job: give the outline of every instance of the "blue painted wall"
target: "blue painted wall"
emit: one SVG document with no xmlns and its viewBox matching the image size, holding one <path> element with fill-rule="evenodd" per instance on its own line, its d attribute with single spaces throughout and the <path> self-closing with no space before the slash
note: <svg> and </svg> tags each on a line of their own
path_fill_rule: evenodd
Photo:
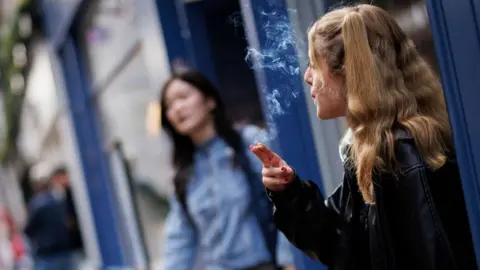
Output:
<svg viewBox="0 0 480 270">
<path fill-rule="evenodd" d="M 478 118 L 480 111 L 479 101 L 480 95 L 480 2 L 468 0 L 428 0 L 427 5 L 441 76 L 455 142 L 467 208 L 478 262 L 480 258 L 480 131 L 480 122 Z"/>
<path fill-rule="evenodd" d="M 163 31 L 166 48 L 169 60 L 171 65 L 178 59 L 182 59 L 190 66 L 200 71 L 204 74 L 214 83 L 218 86 L 218 81 L 212 58 L 205 17 L 205 5 L 204 1 L 190 3 L 186 4 L 184 0 L 156 0 L 160 23 Z"/>
<path fill-rule="evenodd" d="M 194 67 L 201 71 L 211 81 L 218 86 L 218 80 L 214 65 L 212 53 L 212 49 L 209 39 L 206 18 L 206 9 L 205 0 L 184 5 L 184 11 L 186 15 L 188 28 L 190 32 L 190 45 L 193 51 L 194 59 Z"/>
<path fill-rule="evenodd" d="M 190 37 L 190 33 L 186 26 L 185 19 L 181 20 L 180 15 L 181 10 L 179 10 L 178 5 L 179 5 L 177 0 L 156 0 L 157 10 L 163 33 L 165 45 L 170 65 L 171 65 L 176 61 L 180 59 L 190 64 L 192 64 L 194 60 L 193 52 L 190 44 L 189 46 Z"/>
</svg>

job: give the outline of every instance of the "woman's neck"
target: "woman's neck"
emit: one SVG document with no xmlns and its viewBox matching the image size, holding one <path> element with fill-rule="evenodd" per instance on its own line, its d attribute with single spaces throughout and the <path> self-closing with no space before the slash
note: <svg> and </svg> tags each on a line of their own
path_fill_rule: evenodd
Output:
<svg viewBox="0 0 480 270">
<path fill-rule="evenodd" d="M 216 136 L 216 133 L 215 128 L 213 123 L 208 123 L 210 124 L 203 125 L 200 129 L 196 131 L 190 136 L 195 145 L 200 145 L 212 139 Z"/>
</svg>

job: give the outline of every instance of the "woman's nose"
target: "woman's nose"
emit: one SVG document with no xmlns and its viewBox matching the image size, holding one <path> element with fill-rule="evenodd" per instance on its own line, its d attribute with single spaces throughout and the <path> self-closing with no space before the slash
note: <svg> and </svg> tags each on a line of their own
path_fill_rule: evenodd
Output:
<svg viewBox="0 0 480 270">
<path fill-rule="evenodd" d="M 170 105 L 169 110 L 172 115 L 177 115 L 181 109 L 181 107 L 179 103 L 177 102 L 175 102 Z"/>
<path fill-rule="evenodd" d="M 312 85 L 312 78 L 311 69 L 312 68 L 308 67 L 304 75 L 304 79 L 307 84 Z"/>
</svg>

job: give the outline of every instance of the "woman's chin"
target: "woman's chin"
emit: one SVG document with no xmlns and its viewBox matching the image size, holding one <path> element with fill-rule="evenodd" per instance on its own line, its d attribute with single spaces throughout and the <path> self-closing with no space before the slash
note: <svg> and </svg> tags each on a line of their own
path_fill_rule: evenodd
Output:
<svg viewBox="0 0 480 270">
<path fill-rule="evenodd" d="M 323 111 L 319 110 L 317 106 L 317 117 L 321 120 L 327 120 L 331 119 L 336 118 L 335 116 L 330 113 Z"/>
<path fill-rule="evenodd" d="M 332 118 L 330 118 L 325 116 L 319 115 L 317 113 L 317 117 L 321 120 L 328 120 Z"/>
<path fill-rule="evenodd" d="M 182 123 L 179 127 L 178 125 L 176 129 L 179 134 L 185 136 L 191 136 L 191 135 L 194 131 L 194 127 L 193 127 L 187 123 Z"/>
</svg>

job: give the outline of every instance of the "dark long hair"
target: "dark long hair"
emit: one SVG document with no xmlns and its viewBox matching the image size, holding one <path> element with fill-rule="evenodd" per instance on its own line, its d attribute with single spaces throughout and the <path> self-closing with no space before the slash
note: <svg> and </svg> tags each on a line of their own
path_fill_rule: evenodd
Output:
<svg viewBox="0 0 480 270">
<path fill-rule="evenodd" d="M 162 128 L 168 133 L 172 140 L 174 148 L 172 157 L 173 165 L 175 169 L 174 184 L 175 191 L 177 198 L 184 207 L 186 207 L 186 191 L 190 175 L 192 171 L 193 160 L 193 156 L 196 149 L 194 144 L 190 137 L 179 134 L 168 119 L 166 115 L 167 106 L 166 108 L 165 94 L 171 83 L 176 80 L 180 80 L 193 86 L 201 92 L 205 98 L 210 98 L 215 101 L 216 107 L 212 111 L 213 119 L 216 133 L 222 139 L 234 150 L 234 162 L 239 165 L 244 166 L 248 166 L 240 162 L 240 158 L 243 148 L 243 143 L 240 134 L 235 130 L 231 121 L 226 116 L 224 105 L 215 86 L 203 75 L 199 72 L 194 70 L 184 70 L 174 74 L 167 80 L 162 89 L 160 101 L 161 103 L 161 118 Z"/>
</svg>

